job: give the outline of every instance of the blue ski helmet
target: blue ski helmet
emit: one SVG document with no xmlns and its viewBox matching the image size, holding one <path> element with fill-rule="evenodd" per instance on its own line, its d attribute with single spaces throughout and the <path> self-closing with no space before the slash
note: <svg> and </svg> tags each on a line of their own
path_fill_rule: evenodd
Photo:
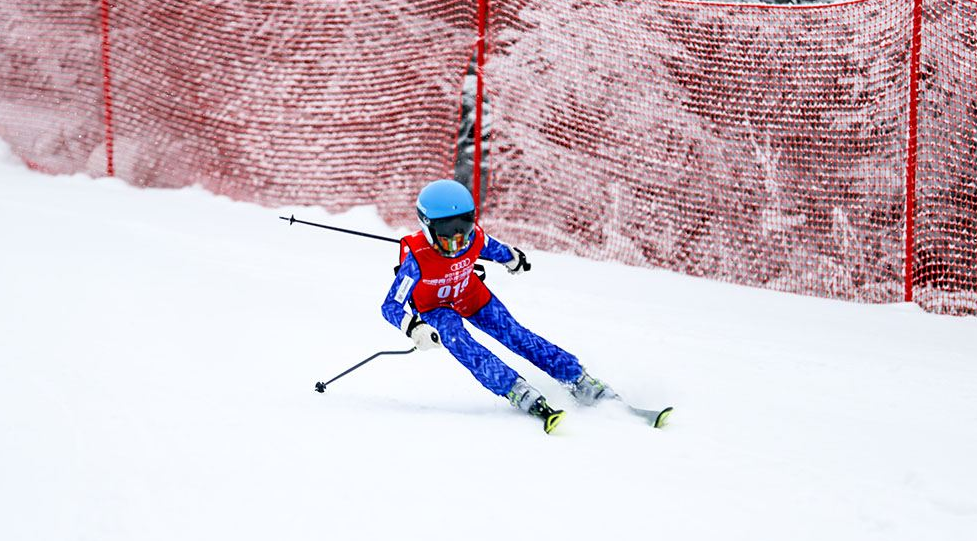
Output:
<svg viewBox="0 0 977 541">
<path fill-rule="evenodd" d="M 424 187 L 419 194 L 417 201 L 417 213 L 426 239 L 438 252 L 448 257 L 455 257 L 469 247 L 474 237 L 475 205 L 472 196 L 466 187 L 453 180 L 437 180 Z"/>
</svg>

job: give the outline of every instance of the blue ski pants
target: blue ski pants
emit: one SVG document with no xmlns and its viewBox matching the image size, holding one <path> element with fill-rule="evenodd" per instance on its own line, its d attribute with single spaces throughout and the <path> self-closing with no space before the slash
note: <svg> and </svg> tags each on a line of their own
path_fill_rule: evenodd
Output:
<svg viewBox="0 0 977 541">
<path fill-rule="evenodd" d="M 480 310 L 468 318 L 474 326 L 500 342 L 513 352 L 526 359 L 560 382 L 573 382 L 582 374 L 582 368 L 576 357 L 553 344 L 519 324 L 500 301 L 493 295 L 492 299 Z M 462 316 L 450 308 L 438 308 L 421 314 L 421 318 L 437 330 L 445 347 L 464 367 L 468 369 L 483 386 L 499 396 L 506 395 L 519 375 L 489 350 L 475 340 L 464 326 Z"/>
</svg>

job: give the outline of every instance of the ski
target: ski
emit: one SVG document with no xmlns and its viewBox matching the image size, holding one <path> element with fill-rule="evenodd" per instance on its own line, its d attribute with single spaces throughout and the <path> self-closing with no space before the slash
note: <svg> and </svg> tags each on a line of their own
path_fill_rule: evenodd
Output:
<svg viewBox="0 0 977 541">
<path fill-rule="evenodd" d="M 660 429 L 664 428 L 668 423 L 669 418 L 673 410 L 673 407 L 667 407 L 661 410 L 650 410 L 635 407 L 621 401 L 627 408 L 628 412 L 642 419 L 655 428 Z M 542 420 L 544 430 L 548 435 L 558 426 L 565 416 L 564 410 L 554 410 L 546 404 L 543 407 L 538 410 L 530 413 L 534 416 Z"/>
<path fill-rule="evenodd" d="M 565 412 L 561 410 L 556 410 L 544 418 L 544 430 L 546 434 L 550 434 L 560 423 L 565 416 Z"/>
<path fill-rule="evenodd" d="M 528 413 L 533 416 L 543 421 L 543 428 L 546 434 L 550 434 L 558 426 L 565 416 L 564 410 L 555 410 L 545 402 L 541 396 L 536 403 L 531 407 Z"/>
<path fill-rule="evenodd" d="M 673 410 L 673 407 L 667 407 L 659 411 L 642 409 L 627 405 L 629 411 L 633 414 L 645 420 L 655 428 L 659 428 L 660 429 L 667 425 L 670 416 Z"/>
</svg>

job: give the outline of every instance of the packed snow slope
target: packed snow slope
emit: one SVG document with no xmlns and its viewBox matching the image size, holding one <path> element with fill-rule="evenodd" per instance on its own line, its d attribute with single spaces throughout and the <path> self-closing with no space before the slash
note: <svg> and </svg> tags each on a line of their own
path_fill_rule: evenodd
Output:
<svg viewBox="0 0 977 541">
<path fill-rule="evenodd" d="M 818 540 L 972 540 L 977 529 L 977 319 L 930 315 L 911 305 L 867 306 L 744 288 L 669 273 L 528 250 L 533 272 L 514 277 L 492 265 L 487 283 L 524 324 L 569 350 L 637 406 L 676 406 L 670 428 L 657 432 L 614 407 L 580 408 L 547 376 L 483 336 L 489 346 L 569 414 L 554 436 L 484 389 L 443 350 L 376 359 L 319 394 L 312 387 L 379 350 L 408 348 L 411 343 L 382 319 L 378 308 L 393 277 L 396 245 L 285 223 L 279 214 L 397 237 L 368 207 L 330 216 L 314 208 L 270 209 L 213 196 L 201 190 L 142 190 L 115 179 L 51 177 L 28 171 L 5 152 L 0 165 L 0 539 L 13 541 L 334 540 Z"/>
</svg>

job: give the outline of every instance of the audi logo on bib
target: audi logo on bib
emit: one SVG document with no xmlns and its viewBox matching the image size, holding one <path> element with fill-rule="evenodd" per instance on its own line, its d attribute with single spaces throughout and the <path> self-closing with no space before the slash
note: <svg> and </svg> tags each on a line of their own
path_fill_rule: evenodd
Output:
<svg viewBox="0 0 977 541">
<path fill-rule="evenodd" d="M 471 262 L 470 258 L 465 258 L 465 259 L 455 263 L 451 265 L 450 270 L 453 271 L 457 271 L 462 269 L 469 265 Z"/>
</svg>

